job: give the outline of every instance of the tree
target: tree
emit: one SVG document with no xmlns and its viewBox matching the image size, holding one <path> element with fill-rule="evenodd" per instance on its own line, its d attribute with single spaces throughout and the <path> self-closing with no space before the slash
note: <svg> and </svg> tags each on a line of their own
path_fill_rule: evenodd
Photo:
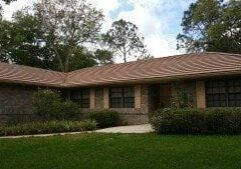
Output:
<svg viewBox="0 0 241 169">
<path fill-rule="evenodd" d="M 74 13 L 71 9 L 65 9 L 67 5 L 60 8 L 50 10 L 48 15 L 45 11 L 44 4 L 40 3 L 35 5 L 33 10 L 29 8 L 24 9 L 15 13 L 12 21 L 2 21 L 0 25 L 0 59 L 3 61 L 36 67 L 67 72 L 68 71 L 74 70 L 105 63 L 112 62 L 112 54 L 107 56 L 104 52 L 100 53 L 99 50 L 95 51 L 89 51 L 84 45 L 85 42 L 90 42 L 94 43 L 99 35 L 99 31 L 101 24 L 96 19 L 94 22 L 95 17 L 100 16 L 102 20 L 102 15 L 99 11 L 94 11 L 87 13 L 88 10 L 95 10 L 81 6 L 81 8 L 85 8 L 85 13 L 78 11 L 80 7 Z M 96 12 L 92 17 L 89 15 Z M 62 2 L 66 4 L 66 1 Z M 48 6 L 49 9 L 52 6 Z M 88 14 L 88 17 L 84 16 Z"/>
<path fill-rule="evenodd" d="M 21 12 L 14 15 L 13 21 L 5 21 L 0 24 L 0 39 L 1 37 L 0 46 L 0 60 L 2 61 L 14 63 L 41 68 L 62 71 L 57 58 L 55 52 L 46 40 L 42 38 L 43 33 L 40 28 L 40 23 L 36 17 L 25 13 L 25 15 Z M 112 57 L 112 52 L 98 49 L 94 52 L 89 51 L 88 49 L 83 46 L 76 46 L 72 56 L 69 60 L 69 71 L 75 70 L 100 64 L 102 65 L 104 64 L 113 63 Z M 62 44 L 55 50 L 60 54 L 61 60 L 66 60 L 66 57 L 69 51 L 69 46 Z"/>
<path fill-rule="evenodd" d="M 100 65 L 112 64 L 114 63 L 113 58 L 113 53 L 110 51 L 101 49 L 97 49 L 94 54 Z"/>
<path fill-rule="evenodd" d="M 139 36 L 138 33 L 138 27 L 134 24 L 121 19 L 122 20 L 117 21 L 113 23 L 111 28 L 107 33 L 103 35 L 103 42 L 108 45 L 113 52 L 117 55 L 123 57 L 124 62 L 127 62 L 127 58 L 131 55 L 135 56 L 135 57 L 139 56 L 140 57 L 147 54 L 144 43 L 143 42 L 144 38 Z"/>
<path fill-rule="evenodd" d="M 224 3 L 222 0 L 199 0 L 195 3 L 191 4 L 188 10 L 184 12 L 183 22 L 182 20 L 183 33 L 177 36 L 178 43 L 177 45 L 178 49 L 184 48 L 188 52 L 211 51 L 224 52 L 237 53 L 241 53 L 241 5 L 241 1 L 233 0 L 228 1 Z"/>
<path fill-rule="evenodd" d="M 72 56 L 78 46 L 82 45 L 87 42 L 95 43 L 98 36 L 101 28 L 103 17 L 102 13 L 95 8 L 84 0 L 46 0 L 41 3 L 36 4 L 34 9 L 35 13 L 42 22 L 41 25 L 41 29 L 44 34 L 45 38 L 55 53 L 59 63 L 61 70 L 65 72 L 69 71 L 69 64 Z M 62 59 L 61 54 L 57 49 L 63 44 L 68 46 L 66 53 L 65 60 Z"/>
<path fill-rule="evenodd" d="M 48 46 L 42 46 L 42 34 L 43 34 L 40 30 L 40 23 L 37 18 L 27 13 L 17 12 L 14 16 L 13 21 L 9 21 L 3 20 L 0 25 L 0 52 L 1 50 L 0 57 L 1 61 L 11 62 L 19 64 L 37 67 L 43 68 L 54 69 L 53 61 L 54 57 L 51 50 L 48 49 Z"/>
</svg>

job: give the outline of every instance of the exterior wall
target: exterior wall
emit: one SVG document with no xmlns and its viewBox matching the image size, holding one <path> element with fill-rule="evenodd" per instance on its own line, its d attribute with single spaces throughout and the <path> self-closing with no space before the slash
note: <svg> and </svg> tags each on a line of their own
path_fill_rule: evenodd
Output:
<svg viewBox="0 0 241 169">
<path fill-rule="evenodd" d="M 103 104 L 105 109 L 108 109 L 109 107 L 109 88 L 104 88 L 103 91 L 103 103 L 105 104 Z"/>
<path fill-rule="evenodd" d="M 161 97 L 160 99 L 161 103 L 160 105 L 162 106 L 159 108 L 165 108 L 170 107 L 171 103 L 171 98 L 176 96 L 177 92 L 177 90 L 181 90 L 182 92 L 186 92 L 189 98 L 189 101 L 193 107 L 197 107 L 197 98 L 196 85 L 196 81 L 178 81 L 180 82 L 175 82 L 168 84 L 161 84 L 161 89 L 163 90 L 160 90 L 161 94 L 160 93 Z"/>
<path fill-rule="evenodd" d="M 104 107 L 104 94 L 103 96 L 104 93 L 103 88 L 96 88 L 95 91 L 95 108 L 98 109 L 103 109 Z"/>
<path fill-rule="evenodd" d="M 37 118 L 32 113 L 32 98 L 33 92 L 37 90 L 37 87 L 33 87 L 17 85 L 8 85 L 0 84 L 0 123 L 12 123 L 24 121 L 33 119 Z M 135 108 L 112 108 L 119 112 L 123 124 L 141 124 L 148 123 L 148 116 L 155 109 L 162 108 L 155 97 L 151 95 L 163 91 L 158 89 L 164 85 L 134 85 L 135 91 Z M 97 88 L 90 88 L 90 109 L 82 109 L 82 113 L 77 117 L 80 119 L 86 117 L 87 113 L 93 110 L 100 109 L 110 109 L 109 104 L 109 87 L 101 87 Z M 182 89 L 188 92 L 188 93 L 192 98 L 193 102 L 192 103 L 194 107 L 202 108 L 206 108 L 205 93 L 205 85 L 204 81 L 186 81 L 184 82 L 180 82 L 178 86 Z M 171 96 L 175 95 L 175 83 L 170 83 L 169 86 L 171 86 Z M 159 102 L 161 101 L 160 94 L 159 95 Z M 67 93 L 72 89 L 68 89 Z"/>
<path fill-rule="evenodd" d="M 206 103 L 205 88 L 205 82 L 203 81 L 197 81 L 196 84 L 196 97 L 197 95 L 196 100 L 197 104 L 197 108 L 206 108 Z"/>
<path fill-rule="evenodd" d="M 197 98 L 196 91 L 196 81 L 188 81 L 184 83 L 184 87 L 190 98 L 191 103 L 193 107 L 197 107 L 197 101 L 196 103 Z"/>
<path fill-rule="evenodd" d="M 115 110 L 119 112 L 120 114 L 121 120 L 123 124 L 141 124 L 148 123 L 148 109 L 149 111 L 148 102 L 148 86 L 146 85 L 138 85 L 133 87 L 135 87 L 135 108 L 110 108 L 109 105 L 109 88 L 99 88 L 95 90 L 95 109 L 102 109 L 102 108 Z"/>
<path fill-rule="evenodd" d="M 135 98 L 135 108 L 116 108 L 112 110 L 114 110 L 118 111 L 120 114 L 121 119 L 124 124 L 143 124 L 148 123 L 149 106 L 148 87 L 150 86 L 146 85 L 142 85 L 140 86 L 136 86 L 135 89 L 135 96 L 139 97 L 140 98 Z M 138 103 L 136 102 L 137 100 L 138 102 Z"/>
<path fill-rule="evenodd" d="M 90 91 L 90 109 L 94 109 L 95 107 L 95 89 L 92 88 Z"/>
<path fill-rule="evenodd" d="M 32 114 L 32 96 L 34 91 L 36 91 L 36 88 L 33 88 L 25 86 L 21 86 L 5 84 L 6 85 L 2 84 L 0 86 L 0 124 L 14 123 L 31 120 L 36 117 Z"/>
<path fill-rule="evenodd" d="M 172 95 L 175 95 L 176 90 L 180 90 L 187 93 L 190 102 L 193 107 L 196 107 L 196 81 L 187 81 L 183 82 L 178 82 L 172 85 L 173 86 L 172 91 Z M 175 89 L 176 88 L 178 89 Z"/>
</svg>

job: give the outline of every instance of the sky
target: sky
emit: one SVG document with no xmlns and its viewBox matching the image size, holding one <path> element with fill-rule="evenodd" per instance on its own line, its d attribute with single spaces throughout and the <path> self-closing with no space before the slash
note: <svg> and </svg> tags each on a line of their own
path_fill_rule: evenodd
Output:
<svg viewBox="0 0 241 169">
<path fill-rule="evenodd" d="M 103 25 L 103 31 L 108 30 L 111 26 L 112 22 L 120 19 L 124 19 L 133 23 L 137 25 L 139 29 L 140 33 L 145 39 L 145 43 L 149 52 L 155 57 L 160 57 L 174 55 L 183 53 L 183 51 L 176 50 L 176 38 L 177 34 L 181 32 L 182 29 L 180 25 L 183 17 L 183 12 L 188 9 L 189 5 L 197 0 L 89 0 L 94 6 L 95 4 L 97 8 L 102 10 L 105 15 L 105 21 Z M 10 19 L 13 12 L 24 7 L 24 6 L 31 5 L 38 0 L 18 0 L 18 1 L 6 6 L 6 5 L 3 6 L 4 12 L 4 18 Z"/>
</svg>

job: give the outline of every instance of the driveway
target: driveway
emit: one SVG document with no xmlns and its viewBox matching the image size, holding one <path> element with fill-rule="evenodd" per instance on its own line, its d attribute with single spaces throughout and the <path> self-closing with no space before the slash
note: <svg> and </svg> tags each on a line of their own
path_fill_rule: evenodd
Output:
<svg viewBox="0 0 241 169">
<path fill-rule="evenodd" d="M 138 125 L 124 126 L 114 127 L 103 129 L 97 130 L 94 132 L 101 133 L 150 133 L 155 131 L 152 129 L 150 124 L 145 124 L 143 125 Z"/>
</svg>

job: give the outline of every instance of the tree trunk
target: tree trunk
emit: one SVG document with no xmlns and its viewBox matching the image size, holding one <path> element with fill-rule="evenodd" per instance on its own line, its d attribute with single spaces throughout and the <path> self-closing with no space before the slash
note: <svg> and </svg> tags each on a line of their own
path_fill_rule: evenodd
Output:
<svg viewBox="0 0 241 169">
<path fill-rule="evenodd" d="M 124 63 L 128 62 L 127 61 L 126 56 L 126 54 L 124 54 L 124 58 L 122 59 L 124 59 Z"/>
<path fill-rule="evenodd" d="M 55 47 L 54 45 L 53 48 L 56 55 L 60 65 L 59 65 L 62 72 L 66 71 L 65 70 L 65 68 L 62 60 L 61 57 L 58 52 L 56 48 Z"/>
<path fill-rule="evenodd" d="M 125 46 L 124 48 L 123 56 L 124 62 L 125 64 L 127 61 L 127 54 Z"/>
</svg>

